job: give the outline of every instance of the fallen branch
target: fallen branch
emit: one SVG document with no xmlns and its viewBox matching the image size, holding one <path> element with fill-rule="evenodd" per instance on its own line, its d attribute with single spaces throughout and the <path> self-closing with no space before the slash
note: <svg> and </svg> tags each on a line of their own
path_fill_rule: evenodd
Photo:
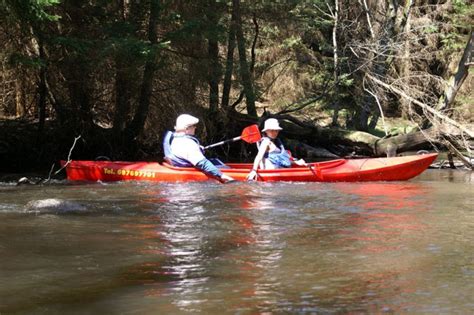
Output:
<svg viewBox="0 0 474 315">
<path fill-rule="evenodd" d="M 376 83 L 393 92 L 407 99 L 413 103 L 428 111 L 440 119 L 451 125 L 456 127 L 467 134 L 470 138 L 474 138 L 474 131 L 471 130 L 460 124 L 447 116 L 442 114 L 431 107 L 413 98 L 397 88 L 385 83 L 370 75 L 367 76 Z"/>
<path fill-rule="evenodd" d="M 473 165 L 470 160 L 466 157 L 459 151 L 456 148 L 447 138 L 446 141 L 446 142 L 448 150 L 458 158 L 465 166 L 471 170 L 473 170 Z"/>
<path fill-rule="evenodd" d="M 77 142 L 81 137 L 81 135 L 77 136 L 79 137 L 75 137 L 72 147 L 70 148 L 66 163 L 57 171 L 52 175 L 53 176 L 57 175 L 61 171 L 66 168 L 68 164 L 72 161 L 71 158 L 72 152 Z M 44 181 L 44 183 L 46 183 L 51 180 L 51 174 L 54 168 L 54 163 L 53 165 L 48 176 L 47 180 Z"/>
<path fill-rule="evenodd" d="M 380 113 L 381 115 L 382 123 L 386 137 L 389 134 L 387 128 L 387 127 L 385 123 L 385 119 L 382 107 L 378 98 L 374 93 L 369 90 L 365 88 L 364 90 L 370 94 L 372 96 L 373 96 L 376 101 L 379 108 Z"/>
<path fill-rule="evenodd" d="M 41 179 L 35 182 L 33 182 L 26 177 L 23 177 L 18 180 L 17 185 L 26 184 L 33 184 L 48 183 L 51 179 L 52 176 L 56 176 L 58 174 L 64 169 L 66 168 L 68 164 L 72 161 L 71 158 L 72 152 L 77 142 L 81 137 L 81 135 L 77 136 L 79 137 L 75 137 L 74 141 L 69 151 L 69 152 L 66 163 L 57 171 L 53 174 L 52 173 L 54 169 L 54 162 L 53 164 L 48 175 L 48 179 Z"/>
</svg>

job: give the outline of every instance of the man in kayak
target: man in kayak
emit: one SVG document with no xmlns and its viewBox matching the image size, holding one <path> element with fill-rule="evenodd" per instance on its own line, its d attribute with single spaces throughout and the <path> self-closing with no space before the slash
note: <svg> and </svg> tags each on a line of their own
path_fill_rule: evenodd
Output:
<svg viewBox="0 0 474 315">
<path fill-rule="evenodd" d="M 257 180 L 257 172 L 258 168 L 265 169 L 271 169 L 286 168 L 290 167 L 292 163 L 302 166 L 307 165 L 305 161 L 301 159 L 295 161 L 284 147 L 282 142 L 278 137 L 280 130 L 282 130 L 277 119 L 270 118 L 265 121 L 263 131 L 266 135 L 259 141 L 258 146 L 259 150 L 254 160 L 252 171 L 247 175 L 247 180 Z"/>
<path fill-rule="evenodd" d="M 174 166 L 183 167 L 196 167 L 205 173 L 215 177 L 220 181 L 223 182 L 233 181 L 233 178 L 224 174 L 205 157 L 199 142 L 197 138 L 194 136 L 199 119 L 193 116 L 186 114 L 182 114 L 177 118 L 174 133 L 168 131 L 164 138 L 163 144 L 165 156 L 165 160 Z"/>
</svg>

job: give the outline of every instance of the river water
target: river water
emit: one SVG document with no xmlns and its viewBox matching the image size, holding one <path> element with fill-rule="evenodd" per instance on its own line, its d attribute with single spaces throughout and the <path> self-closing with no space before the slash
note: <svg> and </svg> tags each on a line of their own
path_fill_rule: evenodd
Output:
<svg viewBox="0 0 474 315">
<path fill-rule="evenodd" d="M 0 314 L 155 314 L 196 313 L 210 314 L 309 313 L 428 313 L 465 314 L 474 313 L 474 175 L 470 172 L 446 170 L 428 170 L 420 176 L 407 182 L 354 183 L 236 183 L 224 185 L 216 183 L 165 184 L 149 183 L 73 184 L 62 181 L 42 186 L 15 186 L 11 183 L 0 183 Z"/>
</svg>

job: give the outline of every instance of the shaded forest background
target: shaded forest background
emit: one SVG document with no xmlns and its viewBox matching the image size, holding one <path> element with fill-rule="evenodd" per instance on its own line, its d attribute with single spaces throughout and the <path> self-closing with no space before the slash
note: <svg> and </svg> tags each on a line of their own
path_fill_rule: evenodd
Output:
<svg viewBox="0 0 474 315">
<path fill-rule="evenodd" d="M 159 160 L 162 155 L 161 140 L 164 132 L 173 128 L 176 117 L 182 113 L 190 113 L 202 119 L 197 134 L 207 144 L 237 136 L 248 125 L 263 122 L 266 117 L 279 117 L 285 129 L 283 135 L 289 147 L 298 155 L 307 159 L 352 155 L 384 155 L 394 148 L 398 152 L 420 148 L 452 149 L 471 154 L 473 133 L 474 82 L 468 71 L 472 63 L 474 9 L 469 0 L 382 0 L 331 0 L 245 1 L 241 0 L 159 1 L 100 1 L 53 0 L 25 1 L 2 0 L 0 4 L 0 171 L 9 172 L 48 169 L 52 162 L 66 159 L 75 137 L 81 136 L 74 149 L 73 159 L 93 159 L 98 156 L 107 156 L 115 160 Z M 208 153 L 229 160 L 248 160 L 253 157 L 255 147 L 242 143 L 223 147 Z"/>
</svg>

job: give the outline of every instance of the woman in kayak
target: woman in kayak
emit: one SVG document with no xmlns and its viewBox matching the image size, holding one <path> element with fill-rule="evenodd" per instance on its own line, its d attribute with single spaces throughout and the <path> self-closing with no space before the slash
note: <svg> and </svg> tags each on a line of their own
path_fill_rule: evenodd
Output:
<svg viewBox="0 0 474 315">
<path fill-rule="evenodd" d="M 293 160 L 281 141 L 278 137 L 279 131 L 282 130 L 277 119 L 271 118 L 265 121 L 263 131 L 265 135 L 259 142 L 258 146 L 259 150 L 254 160 L 252 171 L 247 175 L 247 180 L 257 180 L 257 171 L 259 168 L 264 169 L 271 169 L 286 168 L 290 167 L 292 163 L 299 165 L 306 165 L 306 163 L 303 159 L 297 160 Z"/>
<path fill-rule="evenodd" d="M 183 167 L 196 167 L 206 173 L 215 177 L 222 182 L 233 181 L 233 178 L 224 174 L 205 157 L 199 142 L 197 138 L 194 136 L 199 119 L 193 116 L 186 114 L 182 114 L 177 118 L 174 133 L 168 131 L 164 138 L 163 144 L 165 156 L 165 160 L 174 166 Z"/>
</svg>

